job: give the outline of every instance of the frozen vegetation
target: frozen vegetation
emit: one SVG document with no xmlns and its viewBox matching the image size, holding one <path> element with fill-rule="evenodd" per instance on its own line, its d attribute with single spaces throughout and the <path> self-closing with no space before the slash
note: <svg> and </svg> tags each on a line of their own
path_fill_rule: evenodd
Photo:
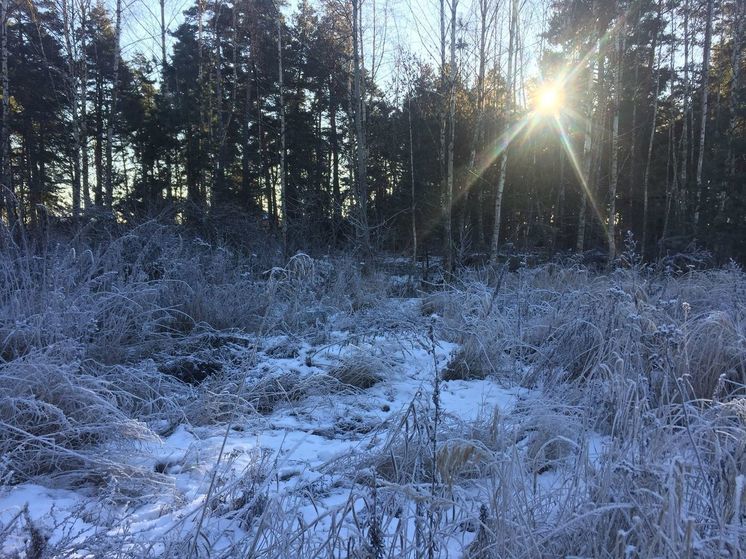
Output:
<svg viewBox="0 0 746 559">
<path fill-rule="evenodd" d="M 360 263 L 350 258 L 294 256 L 281 267 L 261 256 L 247 257 L 148 224 L 115 240 L 46 243 L 44 250 L 28 251 L 3 238 L 0 284 L 0 557 L 476 558 L 597 557 L 745 557 L 746 538 L 746 276 L 736 264 L 720 268 L 640 265 L 632 251 L 625 253 L 614 271 L 594 271 L 572 260 L 541 265 L 466 270 L 444 282 L 433 273 L 414 288 L 406 260 L 379 261 L 363 274 Z"/>
</svg>

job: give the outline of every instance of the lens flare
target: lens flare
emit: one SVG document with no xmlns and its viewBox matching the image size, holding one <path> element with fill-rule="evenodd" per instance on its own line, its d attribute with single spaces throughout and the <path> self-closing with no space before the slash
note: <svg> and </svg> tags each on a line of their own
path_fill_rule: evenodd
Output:
<svg viewBox="0 0 746 559">
<path fill-rule="evenodd" d="M 555 115 L 554 119 L 559 135 L 561 141 L 572 167 L 575 172 L 583 191 L 587 197 L 595 216 L 601 224 L 605 223 L 604 217 L 588 182 L 588 178 L 582 168 L 573 148 L 570 136 L 563 125 L 559 117 Z"/>
<path fill-rule="evenodd" d="M 537 92 L 535 104 L 535 111 L 540 114 L 545 115 L 554 115 L 560 112 L 564 104 L 564 93 L 561 87 L 556 84 L 549 84 L 544 86 Z"/>
</svg>

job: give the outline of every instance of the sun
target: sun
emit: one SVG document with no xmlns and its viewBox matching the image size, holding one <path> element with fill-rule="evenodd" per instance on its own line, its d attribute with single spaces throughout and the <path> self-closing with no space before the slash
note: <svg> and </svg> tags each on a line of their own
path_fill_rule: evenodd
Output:
<svg viewBox="0 0 746 559">
<path fill-rule="evenodd" d="M 540 114 L 547 115 L 553 115 L 558 113 L 562 108 L 564 101 L 564 93 L 561 87 L 556 84 L 545 84 L 536 92 L 535 101 L 535 111 Z"/>
</svg>

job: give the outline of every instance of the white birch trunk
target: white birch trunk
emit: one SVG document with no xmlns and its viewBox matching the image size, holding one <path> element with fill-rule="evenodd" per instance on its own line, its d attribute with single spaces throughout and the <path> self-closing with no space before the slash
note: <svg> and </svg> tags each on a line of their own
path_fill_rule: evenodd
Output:
<svg viewBox="0 0 746 559">
<path fill-rule="evenodd" d="M 699 225 L 701 209 L 703 182 L 702 176 L 705 146 L 708 111 L 709 79 L 711 41 L 712 33 L 713 4 L 715 0 L 707 0 L 707 9 L 705 34 L 703 50 L 701 108 L 701 119 L 699 139 L 698 156 L 696 172 L 696 193 L 695 210 L 693 218 L 693 222 L 696 234 Z"/>
</svg>

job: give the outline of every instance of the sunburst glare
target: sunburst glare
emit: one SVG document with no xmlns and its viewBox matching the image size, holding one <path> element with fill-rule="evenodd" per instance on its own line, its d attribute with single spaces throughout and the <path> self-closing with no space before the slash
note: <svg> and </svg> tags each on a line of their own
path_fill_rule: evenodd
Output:
<svg viewBox="0 0 746 559">
<path fill-rule="evenodd" d="M 535 111 L 540 114 L 545 115 L 554 115 L 560 112 L 564 105 L 564 90 L 559 84 L 552 83 L 543 85 L 536 93 L 535 102 Z"/>
</svg>

